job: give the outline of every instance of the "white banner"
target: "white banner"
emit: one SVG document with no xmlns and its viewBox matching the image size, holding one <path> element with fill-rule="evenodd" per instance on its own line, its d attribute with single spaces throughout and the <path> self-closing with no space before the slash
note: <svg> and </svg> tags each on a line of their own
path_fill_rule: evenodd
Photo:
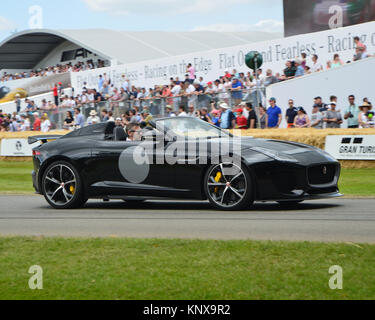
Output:
<svg viewBox="0 0 375 320">
<path fill-rule="evenodd" d="M 275 73 L 284 71 L 286 60 L 297 59 L 304 51 L 308 57 L 307 65 L 311 65 L 311 56 L 316 53 L 324 67 L 327 61 L 333 59 L 333 55 L 338 53 L 343 61 L 351 61 L 355 52 L 354 37 L 359 36 L 362 42 L 367 45 L 368 53 L 373 53 L 375 49 L 375 21 L 349 27 L 302 35 L 263 42 L 202 52 L 132 64 L 128 64 L 76 73 L 72 73 L 72 85 L 79 94 L 84 86 L 98 89 L 98 77 L 105 73 L 109 76 L 116 87 L 120 87 L 124 73 L 134 86 L 150 88 L 156 85 L 169 84 L 169 79 L 178 77 L 183 80 L 186 73 L 186 67 L 188 63 L 192 63 L 197 71 L 197 77 L 202 76 L 207 81 L 216 79 L 227 71 L 232 72 L 234 68 L 239 72 L 251 71 L 245 66 L 245 56 L 249 51 L 256 50 L 262 53 L 264 60 L 263 70 L 272 69 Z"/>
<path fill-rule="evenodd" d="M 2 139 L 1 142 L 1 149 L 0 156 L 19 157 L 31 157 L 32 155 L 32 149 L 37 145 L 29 145 L 27 139 Z"/>
<path fill-rule="evenodd" d="M 325 150 L 334 157 L 339 160 L 375 160 L 375 135 L 367 135 L 363 136 L 326 136 L 326 145 Z"/>
</svg>

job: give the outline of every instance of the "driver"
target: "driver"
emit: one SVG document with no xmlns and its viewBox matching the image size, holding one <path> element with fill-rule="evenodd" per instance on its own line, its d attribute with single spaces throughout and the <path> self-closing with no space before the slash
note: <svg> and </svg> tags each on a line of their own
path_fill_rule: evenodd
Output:
<svg viewBox="0 0 375 320">
<path fill-rule="evenodd" d="M 132 123 L 127 126 L 127 134 L 128 136 L 127 141 L 141 141 L 142 139 L 142 132 L 140 126 L 140 124 L 136 123 Z"/>
</svg>

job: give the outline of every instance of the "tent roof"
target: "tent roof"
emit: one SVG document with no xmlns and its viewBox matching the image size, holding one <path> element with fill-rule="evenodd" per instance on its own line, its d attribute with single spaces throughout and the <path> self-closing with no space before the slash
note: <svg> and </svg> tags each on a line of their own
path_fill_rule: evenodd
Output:
<svg viewBox="0 0 375 320">
<path fill-rule="evenodd" d="M 132 63 L 173 56 L 252 43 L 281 38 L 283 34 L 262 32 L 240 32 L 236 33 L 226 32 L 199 31 L 191 32 L 174 32 L 152 31 L 136 32 L 118 31 L 103 29 L 73 30 L 58 30 L 38 29 L 15 33 L 0 43 L 0 69 L 32 69 L 55 48 L 63 42 L 68 41 L 88 50 L 108 60 L 116 60 L 120 63 Z"/>
</svg>

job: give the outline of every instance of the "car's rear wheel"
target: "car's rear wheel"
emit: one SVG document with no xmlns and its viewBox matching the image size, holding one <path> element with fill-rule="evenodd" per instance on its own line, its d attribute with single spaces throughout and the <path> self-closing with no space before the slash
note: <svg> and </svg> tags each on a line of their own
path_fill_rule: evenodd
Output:
<svg viewBox="0 0 375 320">
<path fill-rule="evenodd" d="M 230 211 L 242 210 L 251 207 L 254 201 L 254 184 L 251 178 L 251 176 L 247 168 L 231 163 L 222 163 L 220 164 L 211 166 L 207 172 L 204 181 L 205 192 L 211 204 L 216 208 L 221 210 Z"/>
<path fill-rule="evenodd" d="M 48 203 L 55 209 L 72 209 L 82 207 L 87 201 L 83 194 L 83 190 L 82 181 L 78 172 L 70 163 L 63 161 L 59 161 L 50 165 L 43 174 L 42 181 L 42 188 L 43 194 Z"/>
</svg>

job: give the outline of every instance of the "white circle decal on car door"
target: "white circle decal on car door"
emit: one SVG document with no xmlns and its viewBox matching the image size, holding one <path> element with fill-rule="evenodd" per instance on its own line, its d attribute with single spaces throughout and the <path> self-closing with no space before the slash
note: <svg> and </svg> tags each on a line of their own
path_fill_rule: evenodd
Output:
<svg viewBox="0 0 375 320">
<path fill-rule="evenodd" d="M 124 150 L 121 154 L 119 160 L 119 169 L 122 175 L 128 182 L 138 184 L 142 183 L 146 180 L 149 175 L 150 170 L 150 166 L 148 157 L 147 157 L 145 149 L 141 147 L 131 147 Z"/>
</svg>

